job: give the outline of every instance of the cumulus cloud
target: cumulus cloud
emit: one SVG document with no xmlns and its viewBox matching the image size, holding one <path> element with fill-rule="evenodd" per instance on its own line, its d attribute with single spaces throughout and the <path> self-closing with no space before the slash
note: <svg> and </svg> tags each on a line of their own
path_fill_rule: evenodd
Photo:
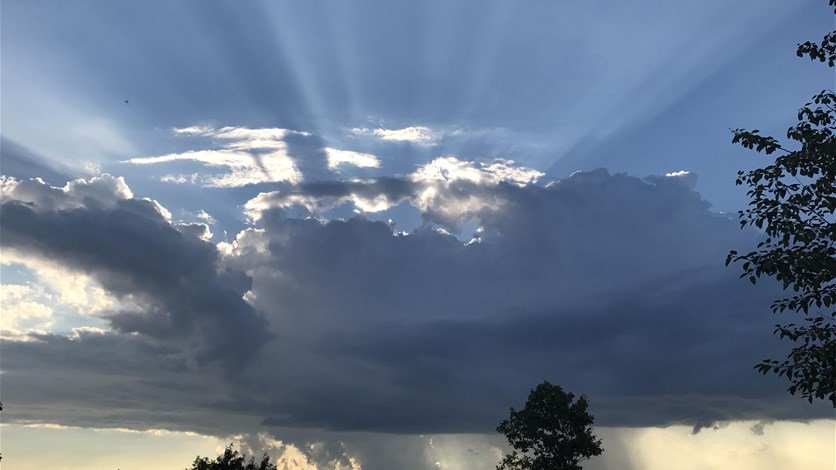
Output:
<svg viewBox="0 0 836 470">
<path fill-rule="evenodd" d="M 458 230 L 462 222 L 475 218 L 479 212 L 499 210 L 505 202 L 503 186 L 523 186 L 537 181 L 544 174 L 539 171 L 515 165 L 513 161 L 499 159 L 488 163 L 463 161 L 452 157 L 442 157 L 423 165 L 406 177 L 395 177 L 345 181 L 316 182 L 259 194 L 245 205 L 246 214 L 254 220 L 258 220 L 263 212 L 272 208 L 301 207 L 312 213 L 319 213 L 348 202 L 361 212 L 381 212 L 407 200 L 428 218 Z"/>
<path fill-rule="evenodd" d="M 81 208 L 86 206 L 111 207 L 118 201 L 132 198 L 133 194 L 122 177 L 114 177 L 107 174 L 89 179 L 80 179 L 67 182 L 63 187 L 50 186 L 38 178 L 21 180 L 5 176 L 0 176 L 0 201 L 14 200 L 34 205 L 47 210 L 61 210 Z"/>
<path fill-rule="evenodd" d="M 20 337 L 27 331 L 45 330 L 51 325 L 53 313 L 48 304 L 51 299 L 41 286 L 29 284 L 2 284 L 0 288 L 0 309 L 3 313 L 0 317 L 0 331 L 7 337 Z"/>
<path fill-rule="evenodd" d="M 267 422 L 284 425 L 403 430 L 451 429 L 461 431 L 490 426 L 507 402 L 544 377 L 596 397 L 602 420 L 615 424 L 699 423 L 793 412 L 772 400 L 784 393 L 778 386 L 765 393 L 744 374 L 770 346 L 769 288 L 750 289 L 722 266 L 723 255 L 730 245 L 753 243 L 755 235 L 740 232 L 732 220 L 711 212 L 698 193 L 675 178 L 637 178 L 597 171 L 577 174 L 548 188 L 466 176 L 443 179 L 431 198 L 420 197 L 440 179 L 410 177 L 304 186 L 292 195 L 274 194 L 257 197 L 259 230 L 246 231 L 223 250 L 227 262 L 253 276 L 252 304 L 275 321 L 278 337 L 292 337 L 292 344 L 270 345 L 274 357 L 294 351 L 298 361 L 281 372 L 306 393 L 281 399 L 302 411 L 294 417 L 281 407 Z M 452 230 L 461 216 L 473 217 L 482 228 L 479 244 L 463 245 L 457 238 L 422 228 L 407 236 L 395 236 L 388 225 L 359 218 L 343 221 L 286 218 L 284 204 L 330 205 L 339 200 L 382 201 L 382 207 L 405 199 L 421 210 L 426 221 Z M 324 390 L 354 390 L 376 404 L 374 413 L 359 405 L 352 394 L 330 394 Z"/>
<path fill-rule="evenodd" d="M 478 184 L 496 184 L 502 182 L 507 182 L 521 186 L 535 182 L 545 174 L 537 170 L 516 166 L 512 160 L 497 159 L 490 163 L 463 161 L 453 157 L 442 157 L 434 160 L 420 167 L 416 172 L 411 175 L 413 181 L 466 181 Z"/>
<path fill-rule="evenodd" d="M 66 272 L 80 274 L 94 280 L 109 295 L 121 301 L 118 308 L 100 313 L 116 331 L 141 335 L 166 343 L 183 345 L 185 354 L 201 360 L 237 363 L 258 349 L 268 338 L 264 322 L 242 298 L 249 286 L 249 279 L 242 273 L 219 267 L 217 247 L 200 239 L 193 227 L 179 227 L 171 222 L 170 214 L 155 201 L 134 197 L 121 178 L 104 175 L 97 179 L 72 181 L 61 189 L 37 180 L 20 181 L 5 178 L 0 208 L 3 220 L 0 230 L 4 246 L 4 253 L 31 265 L 58 265 Z"/>
<path fill-rule="evenodd" d="M 261 194 L 255 225 L 216 247 L 179 230 L 146 200 L 127 198 L 63 209 L 63 202 L 45 208 L 13 199 L 3 202 L 3 240 L 15 249 L 50 258 L 96 279 L 112 296 L 134 296 L 142 311 L 111 313 L 111 333 L 80 332 L 74 339 L 44 334 L 27 343 L 3 343 L 4 390 L 17 400 L 14 419 L 49 420 L 84 425 L 105 421 L 125 426 L 237 432 L 261 426 L 289 435 L 297 431 L 430 433 L 490 432 L 511 405 L 518 406 L 532 386 L 545 379 L 590 397 L 597 424 L 628 426 L 670 425 L 708 426 L 715 421 L 743 419 L 803 419 L 830 415 L 827 407 L 810 406 L 786 394 L 782 382 L 757 376 L 750 367 L 775 347 L 768 307 L 780 286 L 749 286 L 722 265 L 726 249 L 754 244 L 758 234 L 740 231 L 734 221 L 715 213 L 693 188 L 676 177 L 639 178 L 599 171 L 578 174 L 547 186 L 524 184 L 511 164 L 457 165 L 452 172 L 429 171 L 393 178 L 298 185 L 292 193 Z M 406 202 L 418 208 L 427 223 L 408 234 L 395 233 L 390 225 L 357 217 L 346 220 L 290 217 L 284 205 L 305 200 L 316 210 L 338 201 Z M 466 244 L 436 227 L 453 233 L 462 216 L 472 218 L 481 228 L 478 243 Z M 183 348 L 204 351 L 236 370 L 234 376 L 218 373 L 212 361 L 195 362 Z M 59 391 L 42 386 L 45 369 L 65 378 Z M 91 389 L 104 390 L 112 400 L 89 395 Z M 453 201 L 472 201 L 449 210 Z"/>
<path fill-rule="evenodd" d="M 98 314 L 114 306 L 116 302 L 93 278 L 81 272 L 74 272 L 67 269 L 61 263 L 48 259 L 28 255 L 8 246 L 4 246 L 0 263 L 6 266 L 23 266 L 35 275 L 38 280 L 40 286 L 49 290 L 48 298 L 51 302 L 58 303 L 88 314 Z"/>
<path fill-rule="evenodd" d="M 173 225 L 181 232 L 193 236 L 208 242 L 213 236 L 208 224 L 204 223 L 178 223 Z"/>
<path fill-rule="evenodd" d="M 797 407 L 775 382 L 757 383 L 748 373 L 763 351 L 773 350 L 768 304 L 776 292 L 768 286 L 746 287 L 722 266 L 723 254 L 731 247 L 755 243 L 756 234 L 740 232 L 732 220 L 712 212 L 685 175 L 637 178 L 600 171 L 581 173 L 547 187 L 513 184 L 498 178 L 512 172 L 472 173 L 473 165 L 444 174 L 432 164 L 407 177 L 303 185 L 290 192 L 264 193 L 247 204 L 260 228 L 245 231 L 222 250 L 228 262 L 253 276 L 252 301 L 256 309 L 277 314 L 278 335 L 300 343 L 274 352 L 275 357 L 294 351 L 299 361 L 282 372 L 306 392 L 289 399 L 302 411 L 295 418 L 283 409 L 267 421 L 272 424 L 423 431 L 427 428 L 465 430 L 489 426 L 497 417 L 478 410 L 498 410 L 544 377 L 593 396 L 605 424 L 652 425 L 686 422 L 693 426 L 708 426 L 716 420 L 818 414 L 822 409 Z M 461 217 L 473 218 L 481 227 L 478 244 L 465 245 L 443 232 L 421 228 L 408 236 L 393 234 L 390 225 L 359 219 L 327 221 L 288 218 L 282 208 L 300 204 L 314 212 L 348 201 L 367 210 L 381 210 L 406 200 L 421 211 L 425 221 L 456 231 Z M 324 390 L 354 390 L 376 404 L 372 413 L 345 394 L 332 395 Z"/>
</svg>

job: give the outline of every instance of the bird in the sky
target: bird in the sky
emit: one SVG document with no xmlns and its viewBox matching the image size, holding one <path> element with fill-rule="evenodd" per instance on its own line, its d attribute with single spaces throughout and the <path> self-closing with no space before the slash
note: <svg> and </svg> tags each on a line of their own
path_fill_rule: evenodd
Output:
<svg viewBox="0 0 836 470">
<path fill-rule="evenodd" d="M 126 104 L 129 104 L 129 101 L 128 100 L 124 100 L 125 105 Z"/>
</svg>

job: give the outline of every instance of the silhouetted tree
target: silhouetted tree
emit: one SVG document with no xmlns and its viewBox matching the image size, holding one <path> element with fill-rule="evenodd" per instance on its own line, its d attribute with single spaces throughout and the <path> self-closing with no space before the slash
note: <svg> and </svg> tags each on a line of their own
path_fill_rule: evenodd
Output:
<svg viewBox="0 0 836 470">
<path fill-rule="evenodd" d="M 741 263 L 743 277 L 755 284 L 761 276 L 773 277 L 793 292 L 790 297 L 779 299 L 772 304 L 773 313 L 791 311 L 804 314 L 802 324 L 776 324 L 775 333 L 795 344 L 785 361 L 766 359 L 754 368 L 764 374 L 771 372 L 787 377 L 790 382 L 788 391 L 812 402 L 814 398 L 827 399 L 836 407 L 836 259 L 836 217 L 836 136 L 836 93 L 825 89 L 798 111 L 798 123 L 787 130 L 787 138 L 796 142 L 790 149 L 772 137 L 760 135 L 758 130 L 733 129 L 733 142 L 766 154 L 780 154 L 771 165 L 748 172 L 739 171 L 736 185 L 748 185 L 749 208 L 739 212 L 741 227 L 753 226 L 763 230 L 767 238 L 752 251 L 743 255 L 731 250 L 725 263 Z M 827 35 L 820 44 L 808 42 L 798 45 L 797 55 L 826 63 L 832 68 L 836 59 L 836 30 Z M 836 6 L 836 0 L 829 0 L 830 6 Z"/>
<path fill-rule="evenodd" d="M 588 404 L 586 398 L 582 396 L 575 400 L 575 395 L 566 392 L 560 387 L 545 381 L 532 390 L 523 409 L 518 412 L 511 407 L 509 418 L 501 422 L 496 431 L 504 434 L 514 450 L 505 456 L 498 466 L 497 470 L 581 470 L 580 461 L 602 454 L 601 442 L 592 433 L 591 427 L 594 419 L 587 411 Z"/>
<path fill-rule="evenodd" d="M 233 449 L 231 444 L 225 448 L 223 453 L 214 460 L 210 460 L 206 457 L 197 457 L 190 468 L 185 470 L 277 470 L 276 465 L 271 463 L 269 457 L 265 454 L 259 462 L 256 462 L 254 456 L 247 460 L 246 456 Z"/>
<path fill-rule="evenodd" d="M 808 56 L 812 60 L 818 60 L 821 62 L 827 62 L 829 67 L 833 67 L 836 62 L 836 30 L 824 36 L 820 43 L 816 43 L 809 41 L 798 45 L 796 55 L 800 57 Z M 836 0 L 829 0 L 829 6 L 836 7 Z M 836 13 L 836 8 L 834 8 L 834 13 Z"/>
</svg>

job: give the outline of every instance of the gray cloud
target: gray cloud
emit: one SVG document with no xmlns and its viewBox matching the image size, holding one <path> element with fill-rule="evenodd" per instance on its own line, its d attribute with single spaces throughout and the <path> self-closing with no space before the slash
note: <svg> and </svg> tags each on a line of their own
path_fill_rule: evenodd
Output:
<svg viewBox="0 0 836 470">
<path fill-rule="evenodd" d="M 770 425 L 774 424 L 774 420 L 763 420 L 758 422 L 751 427 L 751 432 L 755 435 L 760 436 L 764 435 L 765 428 Z"/>
<path fill-rule="evenodd" d="M 819 409 L 792 405 L 777 382 L 758 378 L 750 368 L 766 352 L 775 350 L 767 307 L 775 289 L 748 287 L 722 266 L 726 249 L 754 242 L 755 234 L 740 232 L 732 219 L 714 213 L 693 189 L 693 176 L 639 179 L 597 170 L 545 187 L 451 181 L 436 187 L 436 201 L 491 200 L 499 204 L 475 204 L 466 213 L 483 226 L 480 242 L 465 246 L 456 238 L 425 228 L 406 236 L 393 236 L 390 226 L 360 218 L 324 223 L 287 217 L 281 209 L 263 209 L 258 222 L 262 230 L 243 233 L 227 260 L 253 276 L 254 306 L 269 316 L 278 336 L 288 340 L 269 345 L 262 359 L 294 354 L 294 363 L 274 364 L 276 383 L 291 383 L 294 390 L 277 398 L 267 424 L 412 432 L 489 430 L 507 406 L 544 377 L 592 396 L 603 424 L 636 426 L 684 423 L 699 426 L 719 420 L 820 413 Z M 398 179 L 312 185 L 295 189 L 307 202 L 328 200 L 345 193 L 366 200 L 377 195 L 393 201 L 415 192 L 414 182 Z M 446 213 L 431 203 L 423 214 L 427 222 L 450 227 Z"/>
<path fill-rule="evenodd" d="M 751 367 L 766 354 L 778 354 L 768 308 L 778 286 L 749 286 L 722 265 L 725 251 L 755 242 L 756 234 L 740 231 L 734 221 L 710 211 L 687 177 L 639 178 L 596 171 L 545 186 L 454 180 L 434 183 L 437 193 L 423 212 L 426 224 L 408 235 L 396 234 L 388 224 L 360 218 L 326 221 L 289 217 L 283 207 L 262 206 L 257 224 L 220 249 L 175 229 L 150 201 L 124 197 L 104 206 L 90 203 L 77 208 L 45 210 L 18 200 L 3 202 L 3 235 L 6 246 L 53 258 L 96 277 L 111 293 L 141 295 L 147 308 L 139 312 L 114 312 L 110 317 L 115 333 L 69 340 L 50 336 L 31 343 L 4 343 L 4 390 L 17 405 L 11 419 L 30 419 L 159 427 L 159 423 L 181 429 L 234 433 L 257 423 L 293 436 L 293 429 L 320 429 L 350 433 L 374 431 L 406 433 L 490 432 L 511 406 L 519 406 L 531 387 L 545 378 L 590 398 L 597 425 L 652 426 L 682 423 L 701 428 L 717 421 L 741 419 L 800 419 L 829 416 L 830 410 L 787 396 L 779 379 L 758 376 Z M 296 194 L 314 200 L 367 191 L 367 197 L 412 201 L 416 181 L 393 177 L 364 183 L 323 183 L 295 187 Z M 437 212 L 434 201 L 487 201 L 500 204 L 472 204 L 465 213 L 483 227 L 476 242 L 467 244 L 433 227 L 454 227 L 447 211 Z M 234 379 L 212 369 L 212 363 L 194 364 L 183 350 L 197 345 L 204 354 L 236 369 Z M 66 375 L 65 368 L 85 380 L 65 380 L 60 390 L 50 390 L 33 370 Z M 142 384 L 118 389 L 119 405 L 86 391 L 113 383 Z M 132 352 L 110 355 L 107 364 L 90 360 L 109 348 Z M 181 415 L 154 406 L 161 399 Z M 77 410 L 96 409 L 95 414 L 72 415 Z M 51 356 L 77 359 L 55 363 Z"/>
<path fill-rule="evenodd" d="M 267 341 L 266 324 L 241 297 L 251 282 L 243 273 L 220 267 L 216 247 L 194 235 L 194 226 L 181 232 L 171 224 L 167 211 L 154 201 L 134 197 L 122 179 L 104 175 L 89 181 L 77 180 L 59 189 L 36 180 L 22 181 L 4 180 L 0 233 L 5 248 L 21 255 L 47 259 L 91 276 L 128 306 L 105 315 L 112 327 L 121 333 L 138 333 L 158 340 L 180 344 L 199 360 L 237 364 L 251 355 Z"/>
</svg>

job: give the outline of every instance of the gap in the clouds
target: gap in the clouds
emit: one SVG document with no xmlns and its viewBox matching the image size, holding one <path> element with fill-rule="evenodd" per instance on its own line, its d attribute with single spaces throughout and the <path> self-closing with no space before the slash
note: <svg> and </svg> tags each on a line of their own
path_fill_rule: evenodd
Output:
<svg viewBox="0 0 836 470">
<path fill-rule="evenodd" d="M 26 269 L 23 265 L 15 263 L 2 263 L 0 266 L 0 282 L 3 284 L 24 284 L 37 281 L 37 278 L 32 271 Z"/>
<path fill-rule="evenodd" d="M 73 335 L 76 329 L 103 331 L 109 330 L 108 323 L 102 315 L 114 300 L 105 294 L 101 287 L 84 276 L 76 274 L 60 273 L 35 261 L 23 259 L 11 259 L 8 252 L 0 267 L 0 302 L 0 330 L 6 340 L 28 340 L 27 334 L 36 332 L 64 335 Z"/>
</svg>

